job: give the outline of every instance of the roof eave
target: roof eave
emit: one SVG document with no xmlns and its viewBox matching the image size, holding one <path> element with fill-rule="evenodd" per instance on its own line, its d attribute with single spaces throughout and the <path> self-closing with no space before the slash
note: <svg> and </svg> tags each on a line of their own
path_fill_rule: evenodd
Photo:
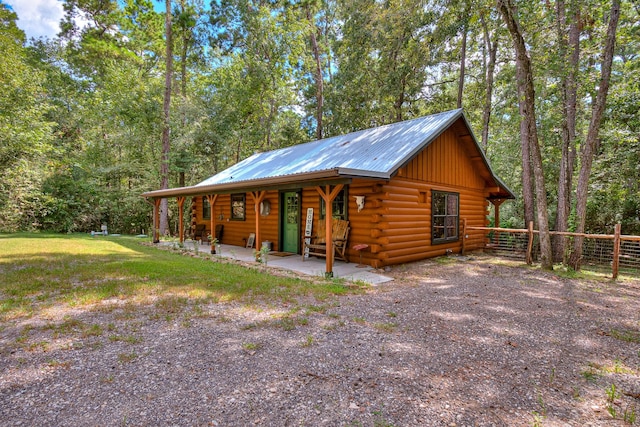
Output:
<svg viewBox="0 0 640 427">
<path fill-rule="evenodd" d="M 299 183 L 308 186 L 312 185 L 318 181 L 344 178 L 359 177 L 366 178 L 389 179 L 389 174 L 380 172 L 345 168 L 335 168 L 326 170 L 259 179 L 207 185 L 199 185 L 184 187 L 151 191 L 143 193 L 142 197 L 151 199 L 181 196 L 196 196 L 217 193 L 222 193 L 237 190 L 267 189 L 289 184 Z"/>
<path fill-rule="evenodd" d="M 344 177 L 363 178 L 383 179 L 386 180 L 390 179 L 391 174 L 387 172 L 374 171 L 357 169 L 349 168 L 338 168 L 337 170 L 339 175 Z"/>
</svg>

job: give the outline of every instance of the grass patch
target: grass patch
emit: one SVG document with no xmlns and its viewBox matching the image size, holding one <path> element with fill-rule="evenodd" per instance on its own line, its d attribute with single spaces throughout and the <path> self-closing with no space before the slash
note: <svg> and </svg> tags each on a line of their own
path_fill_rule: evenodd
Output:
<svg viewBox="0 0 640 427">
<path fill-rule="evenodd" d="M 119 353 L 118 356 L 118 361 L 123 364 L 126 363 L 134 361 L 138 356 L 136 352 L 132 352 L 130 353 Z"/>
<path fill-rule="evenodd" d="M 374 325 L 375 329 L 380 330 L 378 331 L 390 333 L 396 331 L 397 327 L 397 323 L 387 322 L 383 322 L 381 323 L 377 323 Z"/>
<path fill-rule="evenodd" d="M 308 334 L 305 339 L 301 344 L 302 347 L 310 347 L 315 344 L 315 340 L 313 336 Z"/>
<path fill-rule="evenodd" d="M 242 344 L 242 346 L 243 350 L 247 352 L 247 353 L 254 354 L 257 350 L 261 348 L 261 345 L 257 343 L 250 342 L 246 342 Z"/>
<path fill-rule="evenodd" d="M 143 340 L 142 338 L 134 335 L 112 335 L 110 336 L 109 337 L 109 341 L 114 342 L 124 342 L 130 344 L 137 344 L 142 342 Z"/>
<path fill-rule="evenodd" d="M 326 312 L 328 308 L 326 305 L 309 305 L 305 306 L 307 316 L 313 313 L 322 313 L 322 314 L 326 313 Z"/>
<path fill-rule="evenodd" d="M 627 342 L 632 343 L 640 343 L 640 331 L 628 330 L 624 330 L 612 329 L 609 333 L 610 336 L 616 339 Z"/>
<path fill-rule="evenodd" d="M 454 264 L 458 262 L 454 257 L 446 256 L 442 256 L 434 258 L 435 262 L 442 265 L 449 265 Z"/>
<path fill-rule="evenodd" d="M 163 314 L 170 316 L 181 311 L 188 301 L 220 302 L 239 301 L 250 303 L 256 300 L 271 302 L 290 302 L 301 296 L 312 296 L 321 301 L 333 296 L 361 292 L 338 281 L 307 280 L 272 276 L 257 268 L 249 268 L 233 263 L 213 262 L 204 259 L 181 256 L 178 252 L 158 250 L 154 247 L 143 245 L 141 240 L 130 237 L 102 237 L 98 239 L 84 234 L 68 235 L 30 233 L 0 234 L 0 320 L 9 320 L 29 317 L 49 307 L 63 305 L 78 307 L 89 307 L 117 300 L 135 301 L 135 306 L 153 301 Z"/>
<path fill-rule="evenodd" d="M 297 322 L 295 318 L 289 317 L 284 317 L 276 321 L 275 326 L 281 328 L 286 331 L 291 331 L 295 329 L 296 327 Z"/>
<path fill-rule="evenodd" d="M 97 324 L 93 324 L 83 330 L 82 335 L 82 337 L 101 336 L 103 333 L 103 327 Z"/>
<path fill-rule="evenodd" d="M 614 359 L 611 363 L 603 365 L 599 363 L 593 362 L 588 362 L 588 369 L 582 372 L 582 375 L 587 381 L 594 382 L 600 377 L 604 376 L 607 374 L 621 374 L 638 375 L 640 371 L 632 367 L 628 366 L 620 359 Z"/>
</svg>

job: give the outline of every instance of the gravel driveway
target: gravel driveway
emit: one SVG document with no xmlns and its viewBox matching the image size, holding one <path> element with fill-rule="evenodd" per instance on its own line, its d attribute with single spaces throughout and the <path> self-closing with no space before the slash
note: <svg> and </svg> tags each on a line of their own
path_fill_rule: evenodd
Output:
<svg viewBox="0 0 640 427">
<path fill-rule="evenodd" d="M 361 294 L 275 306 L 271 304 L 195 304 L 181 297 L 143 306 L 116 300 L 87 311 L 61 311 L 15 323 L 0 324 L 0 423 L 4 426 L 108 426 L 121 425 L 148 426 L 527 426 L 593 426 L 640 425 L 640 280 L 620 282 L 560 278 L 556 275 L 477 256 L 425 261 L 392 269 L 393 282 L 369 289 Z"/>
</svg>

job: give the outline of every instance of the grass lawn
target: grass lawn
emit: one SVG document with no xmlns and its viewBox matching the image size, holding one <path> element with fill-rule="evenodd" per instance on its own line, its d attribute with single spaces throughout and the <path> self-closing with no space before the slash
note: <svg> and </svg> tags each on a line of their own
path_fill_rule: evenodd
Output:
<svg viewBox="0 0 640 427">
<path fill-rule="evenodd" d="M 32 316 L 38 312 L 60 304 L 70 307 L 90 306 L 113 299 L 142 304 L 160 300 L 173 301 L 178 298 L 207 302 L 241 301 L 249 303 L 257 299 L 276 302 L 290 302 L 298 297 L 311 295 L 319 299 L 352 291 L 337 281 L 305 280 L 270 275 L 260 268 L 250 268 L 233 263 L 215 262 L 209 259 L 184 256 L 176 252 L 159 250 L 143 244 L 144 240 L 128 237 L 93 237 L 82 234 L 73 235 L 20 233 L 16 234 L 0 234 L 0 321 Z"/>
</svg>

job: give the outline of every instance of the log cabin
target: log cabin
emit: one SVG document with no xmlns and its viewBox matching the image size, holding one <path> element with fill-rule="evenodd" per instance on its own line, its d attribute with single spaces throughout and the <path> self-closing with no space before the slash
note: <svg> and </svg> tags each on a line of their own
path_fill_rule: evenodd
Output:
<svg viewBox="0 0 640 427">
<path fill-rule="evenodd" d="M 504 200 L 514 198 L 514 194 L 493 172 L 461 108 L 440 113 L 266 152 L 255 154 L 194 186 L 152 191 L 142 194 L 154 204 L 154 231 L 158 223 L 160 199 L 176 196 L 181 216 L 186 198 L 191 198 L 191 229 L 204 225 L 209 233 L 220 223 L 224 226 L 221 243 L 244 247 L 251 232 L 255 235 L 256 250 L 267 240 L 272 250 L 301 254 L 305 235 L 323 228 L 326 242 L 332 242 L 331 223 L 336 218 L 350 221 L 346 257 L 378 268 L 453 253 L 484 248 L 486 237 L 483 231 L 465 229 L 487 226 L 490 203 L 495 206 L 496 221 L 499 221 L 499 206 Z M 326 275 L 332 275 L 333 251 L 327 250 Z M 356 244 L 360 248 L 366 245 L 367 250 L 357 253 L 353 248 Z M 160 239 L 155 231 L 154 242 Z"/>
</svg>

